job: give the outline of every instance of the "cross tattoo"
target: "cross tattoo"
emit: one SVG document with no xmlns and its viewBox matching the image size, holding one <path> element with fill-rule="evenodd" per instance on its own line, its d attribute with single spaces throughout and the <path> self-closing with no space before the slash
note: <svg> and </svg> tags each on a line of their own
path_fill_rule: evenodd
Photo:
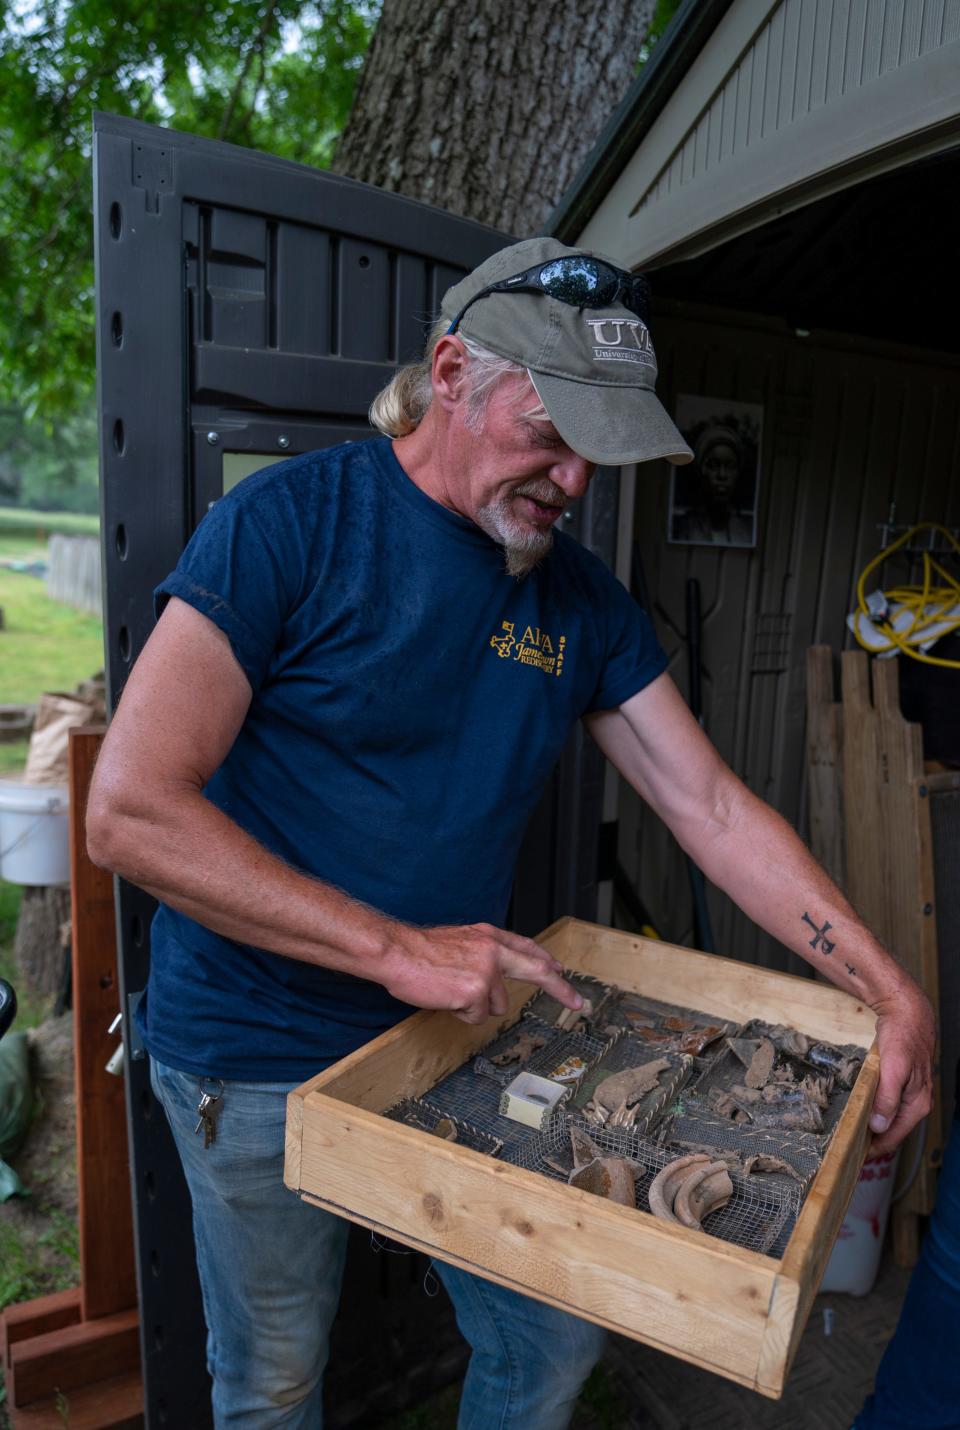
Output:
<svg viewBox="0 0 960 1430">
<path fill-rule="evenodd" d="M 822 943 L 822 952 L 826 955 L 832 954 L 836 945 L 834 941 L 827 940 L 826 933 L 833 925 L 825 921 L 822 928 L 818 928 L 808 913 L 804 912 L 801 919 L 808 923 L 814 931 L 814 937 L 810 941 L 810 947 L 817 950 L 818 944 Z"/>
<path fill-rule="evenodd" d="M 848 962 L 845 966 L 848 972 L 851 976 L 855 976 L 857 971 L 853 965 Z"/>
</svg>

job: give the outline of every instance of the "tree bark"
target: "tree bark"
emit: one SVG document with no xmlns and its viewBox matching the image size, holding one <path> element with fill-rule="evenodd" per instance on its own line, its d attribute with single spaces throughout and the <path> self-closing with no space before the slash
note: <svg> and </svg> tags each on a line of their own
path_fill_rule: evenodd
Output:
<svg viewBox="0 0 960 1430">
<path fill-rule="evenodd" d="M 24 887 L 14 942 L 14 955 L 19 977 L 35 996 L 55 998 L 63 986 L 67 948 L 61 935 L 64 924 L 70 920 L 70 888 L 52 886 L 48 887 Z"/>
<path fill-rule="evenodd" d="M 573 5 L 540 0 L 464 0 L 454 5 L 425 6 L 421 0 L 385 0 L 348 122 L 335 153 L 333 168 L 339 173 L 424 201 L 522 237 L 542 227 L 629 86 L 655 7 L 655 0 L 609 0 Z"/>
</svg>

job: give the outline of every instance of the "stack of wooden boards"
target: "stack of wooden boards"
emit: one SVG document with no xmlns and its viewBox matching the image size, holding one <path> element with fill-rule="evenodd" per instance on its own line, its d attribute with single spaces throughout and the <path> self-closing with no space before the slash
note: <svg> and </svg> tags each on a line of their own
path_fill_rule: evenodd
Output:
<svg viewBox="0 0 960 1430">
<path fill-rule="evenodd" d="M 863 650 L 846 651 L 840 657 L 841 699 L 836 699 L 833 652 L 829 646 L 813 646 L 808 652 L 807 695 L 810 838 L 812 851 L 844 891 L 859 914 L 923 988 L 940 1014 L 934 848 L 931 818 L 932 797 L 960 786 L 960 775 L 928 772 L 924 764 L 921 726 L 905 721 L 900 710 L 897 660 L 871 660 Z M 912 1265 L 920 1247 L 918 1217 L 932 1213 L 942 1149 L 940 1078 L 936 1077 L 934 1106 L 923 1130 L 914 1135 L 901 1154 L 901 1179 L 917 1171 L 903 1197 L 894 1204 L 892 1220 L 894 1253 L 899 1265 Z"/>
</svg>

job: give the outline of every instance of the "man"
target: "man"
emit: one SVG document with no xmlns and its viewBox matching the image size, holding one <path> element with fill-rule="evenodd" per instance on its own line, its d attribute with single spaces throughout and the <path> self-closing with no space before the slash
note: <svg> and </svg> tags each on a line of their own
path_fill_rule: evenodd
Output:
<svg viewBox="0 0 960 1430">
<path fill-rule="evenodd" d="M 553 528 L 565 506 L 586 492 L 596 464 L 691 456 L 653 392 L 656 369 L 641 280 L 547 238 L 504 249 L 448 292 L 424 363 L 401 371 L 370 411 L 385 437 L 299 458 L 248 479 L 212 509 L 158 595 L 159 622 L 131 677 L 102 751 L 87 818 L 92 857 L 158 896 L 143 1034 L 191 1189 L 217 1426 L 319 1427 L 321 1379 L 342 1266 L 345 1224 L 297 1201 L 281 1184 L 285 1091 L 418 1007 L 450 1010 L 471 1024 L 505 1011 L 508 977 L 536 983 L 573 1009 L 581 1003 L 545 950 L 503 929 L 515 856 L 528 816 L 576 718 L 585 717 L 600 746 L 667 822 L 696 861 L 762 925 L 879 1011 L 883 1070 L 873 1121 L 883 1147 L 897 1142 L 928 1108 L 932 1018 L 924 997 L 869 934 L 787 825 L 740 784 L 708 743 L 669 678 L 649 621 L 599 561 Z M 473 1351 L 460 1413 L 463 1430 L 560 1430 L 603 1343 L 597 1328 L 450 1267 L 437 1265 Z M 810 939 L 809 918 L 830 928 L 830 942 Z M 193 1135 L 212 1119 L 213 1141 Z"/>
</svg>

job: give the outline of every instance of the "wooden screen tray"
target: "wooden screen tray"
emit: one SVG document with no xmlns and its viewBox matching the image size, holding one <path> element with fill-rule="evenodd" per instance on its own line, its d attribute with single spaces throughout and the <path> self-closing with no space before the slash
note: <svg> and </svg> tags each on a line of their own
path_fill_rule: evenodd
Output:
<svg viewBox="0 0 960 1430">
<path fill-rule="evenodd" d="M 814 1038 L 871 1047 L 781 1261 L 658 1219 L 378 1116 L 401 1098 L 421 1096 L 517 1018 L 531 986 L 511 983 L 512 1009 L 503 1017 L 472 1028 L 449 1014 L 419 1012 L 289 1094 L 285 1181 L 305 1199 L 430 1254 L 779 1399 L 870 1140 L 868 1120 L 879 1072 L 872 1010 L 829 985 L 563 918 L 537 940 L 567 967 L 637 993 L 737 1021 L 753 1017 L 791 1025 Z"/>
</svg>

